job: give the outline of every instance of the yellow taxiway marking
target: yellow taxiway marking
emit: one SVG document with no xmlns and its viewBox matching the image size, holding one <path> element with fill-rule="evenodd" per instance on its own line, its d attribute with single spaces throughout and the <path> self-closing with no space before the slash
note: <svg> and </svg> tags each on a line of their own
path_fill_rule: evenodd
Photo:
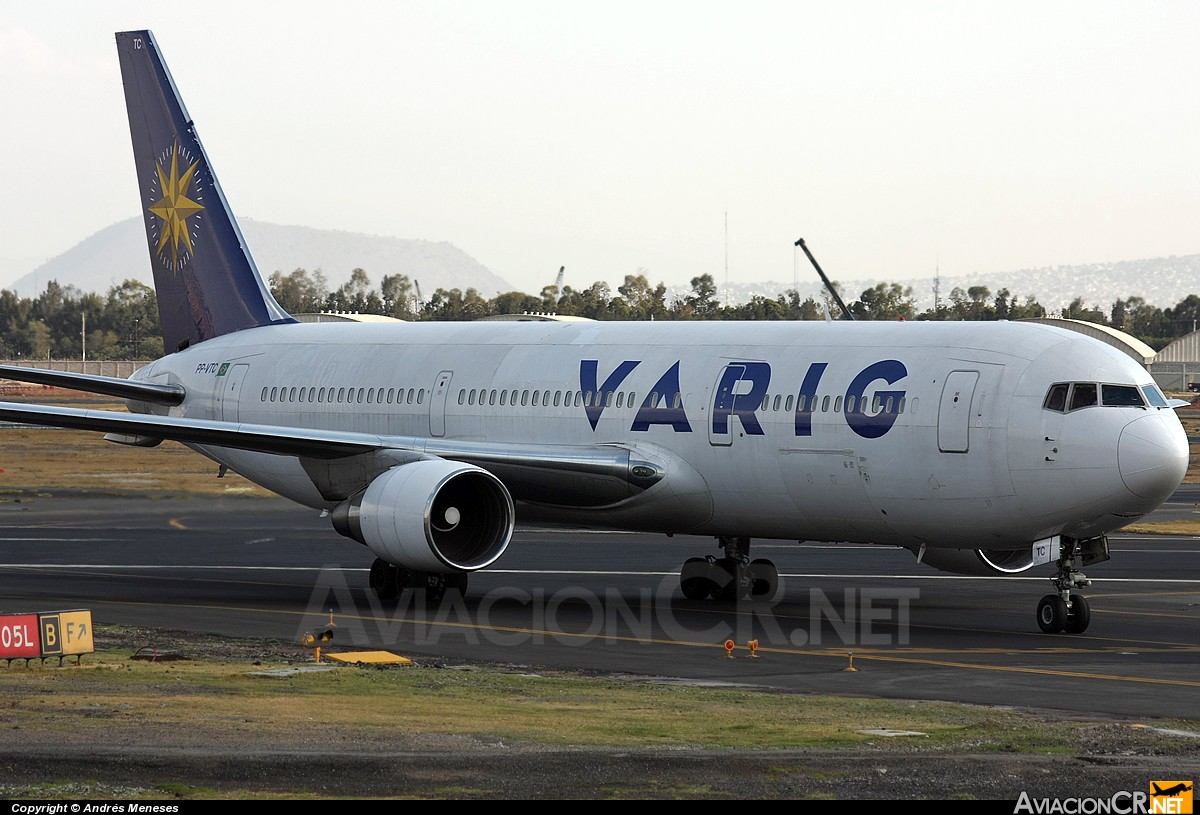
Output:
<svg viewBox="0 0 1200 815">
<path fill-rule="evenodd" d="M 186 530 L 187 528 L 182 522 L 182 521 L 176 518 L 171 518 L 168 523 L 173 528 L 182 530 Z"/>
</svg>

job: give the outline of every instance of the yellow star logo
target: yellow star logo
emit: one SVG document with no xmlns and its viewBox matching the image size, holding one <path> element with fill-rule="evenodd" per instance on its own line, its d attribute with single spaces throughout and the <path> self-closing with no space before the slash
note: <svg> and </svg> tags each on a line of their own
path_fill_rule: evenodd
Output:
<svg viewBox="0 0 1200 815">
<path fill-rule="evenodd" d="M 180 176 L 179 169 L 179 147 L 177 142 L 171 153 L 170 172 L 166 173 L 162 163 L 156 164 L 162 198 L 147 209 L 163 221 L 157 249 L 161 256 L 165 247 L 170 246 L 172 269 L 179 269 L 180 247 L 185 247 L 185 254 L 190 254 L 193 248 L 187 225 L 187 219 L 204 209 L 203 205 L 189 198 L 188 194 L 199 162 L 194 162 Z"/>
</svg>

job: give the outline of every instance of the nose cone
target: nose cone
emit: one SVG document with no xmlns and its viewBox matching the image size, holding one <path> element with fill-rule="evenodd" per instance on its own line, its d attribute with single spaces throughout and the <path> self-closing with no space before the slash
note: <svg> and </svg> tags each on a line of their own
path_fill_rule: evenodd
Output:
<svg viewBox="0 0 1200 815">
<path fill-rule="evenodd" d="M 1159 410 L 1132 421 L 1122 430 L 1118 445 L 1118 466 L 1126 487 L 1137 496 L 1151 500 L 1157 505 L 1168 498 L 1180 485 L 1188 467 L 1189 459 L 1188 440 L 1176 416 L 1171 412 Z"/>
</svg>

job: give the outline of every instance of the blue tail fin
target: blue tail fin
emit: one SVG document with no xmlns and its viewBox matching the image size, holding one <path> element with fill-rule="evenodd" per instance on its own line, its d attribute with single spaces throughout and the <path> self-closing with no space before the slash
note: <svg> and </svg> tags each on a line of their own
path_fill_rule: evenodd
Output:
<svg viewBox="0 0 1200 815">
<path fill-rule="evenodd" d="M 169 353 L 226 333 L 267 324 L 295 322 L 276 302 L 256 268 L 151 31 L 118 32 L 116 36 L 144 217 L 165 348 Z"/>
</svg>

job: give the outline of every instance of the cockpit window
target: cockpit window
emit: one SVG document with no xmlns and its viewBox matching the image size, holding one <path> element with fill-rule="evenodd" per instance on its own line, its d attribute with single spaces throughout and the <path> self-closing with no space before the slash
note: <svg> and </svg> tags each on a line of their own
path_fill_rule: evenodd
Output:
<svg viewBox="0 0 1200 815">
<path fill-rule="evenodd" d="M 1147 403 L 1155 407 L 1169 407 L 1168 403 L 1155 384 L 1149 384 L 1139 388 L 1131 385 L 1101 384 L 1086 382 L 1056 383 L 1050 386 L 1043 404 L 1044 409 L 1060 412 L 1074 411 L 1079 409 L 1100 405 L 1107 407 L 1136 407 L 1145 408 Z"/>
<path fill-rule="evenodd" d="M 1069 385 L 1066 383 L 1058 383 L 1051 386 L 1044 403 L 1044 408 L 1060 412 L 1065 411 Z"/>
<path fill-rule="evenodd" d="M 1145 407 L 1141 392 L 1134 386 L 1103 384 L 1101 388 L 1102 406 L 1128 406 Z"/>
<path fill-rule="evenodd" d="M 1070 409 L 1073 410 L 1095 405 L 1097 404 L 1097 385 L 1093 383 L 1075 383 L 1071 394 Z"/>
<path fill-rule="evenodd" d="M 1153 384 L 1149 384 L 1142 387 L 1142 391 L 1145 395 L 1150 405 L 1161 408 L 1168 407 L 1167 401 L 1157 386 Z"/>
</svg>

